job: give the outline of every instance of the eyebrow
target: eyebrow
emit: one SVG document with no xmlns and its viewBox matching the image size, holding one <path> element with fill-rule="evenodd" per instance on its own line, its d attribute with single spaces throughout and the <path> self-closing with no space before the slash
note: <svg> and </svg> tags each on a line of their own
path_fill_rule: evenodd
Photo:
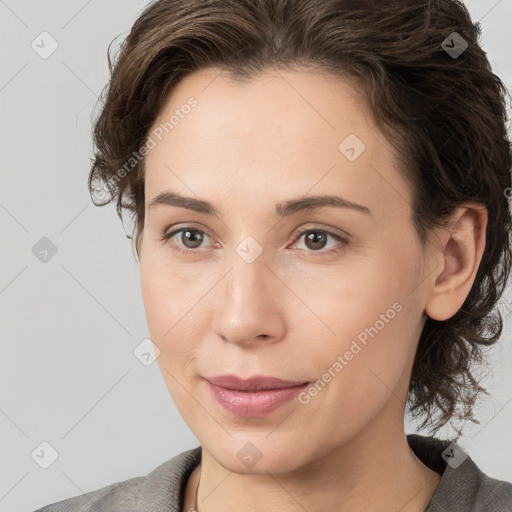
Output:
<svg viewBox="0 0 512 512">
<path fill-rule="evenodd" d="M 283 203 L 279 203 L 275 205 L 275 211 L 277 216 L 284 217 L 300 211 L 325 207 L 348 208 L 371 215 L 371 210 L 366 206 L 355 203 L 336 195 L 315 195 L 311 196 L 305 196 L 301 198 L 289 200 Z M 190 197 L 186 197 L 174 192 L 168 190 L 160 193 L 150 201 L 148 208 L 151 209 L 164 205 L 180 207 L 204 214 L 211 215 L 217 215 L 215 208 L 210 202 Z"/>
</svg>

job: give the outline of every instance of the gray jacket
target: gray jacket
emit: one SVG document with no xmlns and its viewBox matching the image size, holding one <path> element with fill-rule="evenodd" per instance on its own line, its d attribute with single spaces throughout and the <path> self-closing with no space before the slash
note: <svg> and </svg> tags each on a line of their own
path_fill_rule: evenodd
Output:
<svg viewBox="0 0 512 512">
<path fill-rule="evenodd" d="M 458 445 L 432 437 L 409 434 L 407 438 L 409 445 L 419 459 L 429 468 L 442 474 L 441 480 L 425 512 L 512 512 L 512 483 L 492 478 L 483 473 L 468 455 L 460 456 L 464 453 Z M 115 483 L 91 492 L 40 508 L 37 512 L 182 512 L 185 487 L 189 476 L 201 459 L 201 446 L 194 449 L 183 452 L 160 465 L 145 477 L 141 476 Z"/>
</svg>

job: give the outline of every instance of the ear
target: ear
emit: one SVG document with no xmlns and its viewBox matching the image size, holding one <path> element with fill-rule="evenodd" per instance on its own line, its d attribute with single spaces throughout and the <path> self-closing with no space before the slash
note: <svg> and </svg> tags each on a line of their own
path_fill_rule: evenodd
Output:
<svg viewBox="0 0 512 512">
<path fill-rule="evenodd" d="M 433 259 L 440 261 L 439 269 L 432 274 L 432 283 L 429 287 L 426 305 L 426 315 L 435 320 L 441 321 L 451 318 L 461 308 L 471 289 L 484 251 L 486 240 L 486 229 L 488 218 L 488 212 L 484 205 L 477 203 L 464 203 L 453 213 L 449 226 L 443 229 L 438 237 L 439 243 L 433 250 Z"/>
</svg>

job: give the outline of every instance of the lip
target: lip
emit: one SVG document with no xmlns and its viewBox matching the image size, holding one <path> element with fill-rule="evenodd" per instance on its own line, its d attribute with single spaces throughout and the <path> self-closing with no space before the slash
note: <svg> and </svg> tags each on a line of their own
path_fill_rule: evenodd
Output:
<svg viewBox="0 0 512 512">
<path fill-rule="evenodd" d="M 205 377 L 207 381 L 213 384 L 230 390 L 241 391 L 256 391 L 272 389 L 277 389 L 293 387 L 301 385 L 305 383 L 305 381 L 290 381 L 268 376 L 258 375 L 245 379 L 232 375 L 221 375 L 219 376 Z"/>
<path fill-rule="evenodd" d="M 310 382 L 285 380 L 267 376 L 256 376 L 246 379 L 231 375 L 218 376 L 204 378 L 213 398 L 227 410 L 239 416 L 254 417 L 260 417 L 271 412 L 284 405 L 291 400 L 310 384 Z"/>
</svg>

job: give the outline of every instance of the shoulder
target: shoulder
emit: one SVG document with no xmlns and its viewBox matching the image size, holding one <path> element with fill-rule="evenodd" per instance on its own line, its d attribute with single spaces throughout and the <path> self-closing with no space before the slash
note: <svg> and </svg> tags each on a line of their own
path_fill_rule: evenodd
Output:
<svg viewBox="0 0 512 512">
<path fill-rule="evenodd" d="M 91 512 L 94 510 L 114 510 L 114 507 L 125 507 L 129 511 L 129 507 L 133 506 L 145 477 L 136 477 L 131 479 L 109 485 L 97 490 L 93 491 L 52 504 L 47 505 L 34 512 Z"/>
<path fill-rule="evenodd" d="M 483 512 L 512 512 L 512 483 L 494 478 L 481 471 L 471 458 L 468 456 L 466 472 L 463 479 L 458 479 L 467 492 L 471 494 L 471 498 L 474 504 L 474 510 L 480 510 Z"/>
<path fill-rule="evenodd" d="M 435 512 L 472 510 L 476 512 L 512 512 L 512 483 L 490 477 L 478 468 L 478 467 L 469 456 L 459 468 L 455 469 L 448 466 L 439 487 L 435 493 L 429 511 Z"/>
<path fill-rule="evenodd" d="M 430 512 L 450 512 L 471 510 L 477 512 L 512 512 L 512 483 L 494 478 L 484 473 L 458 443 L 445 440 L 415 435 L 407 435 L 409 444 L 418 457 L 429 467 L 442 475 L 441 480 L 426 510 Z"/>
<path fill-rule="evenodd" d="M 489 502 L 493 502 L 496 506 L 501 506 L 503 510 L 508 512 L 512 511 L 512 484 L 511 482 L 492 479 L 495 483 L 493 485 L 492 496 L 489 497 Z M 491 510 L 500 510 L 496 507 Z"/>
<path fill-rule="evenodd" d="M 135 512 L 151 509 L 164 512 L 176 509 L 178 505 L 189 475 L 199 462 L 201 457 L 201 446 L 179 454 L 159 466 L 146 476 L 141 476 L 108 485 L 99 489 L 52 504 L 39 508 L 34 512 L 96 512 L 100 510 L 104 512 L 116 512 L 120 510 Z"/>
</svg>

